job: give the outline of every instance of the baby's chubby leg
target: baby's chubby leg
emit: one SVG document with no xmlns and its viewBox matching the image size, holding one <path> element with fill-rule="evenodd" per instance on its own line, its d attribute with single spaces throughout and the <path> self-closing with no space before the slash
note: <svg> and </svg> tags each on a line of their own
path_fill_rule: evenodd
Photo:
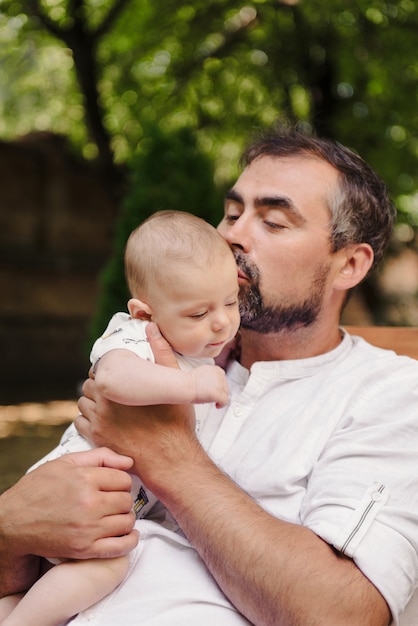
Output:
<svg viewBox="0 0 418 626">
<path fill-rule="evenodd" d="M 99 601 L 116 588 L 126 576 L 129 566 L 129 556 L 117 557 L 119 558 L 72 561 L 64 562 L 47 571 L 27 592 L 8 615 L 0 622 L 1 626 L 56 626 Z"/>
<path fill-rule="evenodd" d="M 6 617 L 13 611 L 24 595 L 25 594 L 15 594 L 0 599 L 0 625 L 2 625 Z"/>
</svg>

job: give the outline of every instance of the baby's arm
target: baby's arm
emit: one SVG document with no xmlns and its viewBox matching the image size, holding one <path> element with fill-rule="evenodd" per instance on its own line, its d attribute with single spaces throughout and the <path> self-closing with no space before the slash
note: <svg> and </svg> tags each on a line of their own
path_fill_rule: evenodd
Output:
<svg viewBox="0 0 418 626">
<path fill-rule="evenodd" d="M 47 571 L 29 590 L 16 605 L 8 616 L 1 622 L 1 626 L 26 626 L 30 624 L 41 624 L 45 626 L 55 626 L 63 622 L 102 599 L 120 584 L 127 574 L 129 565 L 129 556 L 115 558 L 73 561 L 64 562 Z M 9 600 L 12 608 L 14 596 L 3 600 Z"/>
<path fill-rule="evenodd" d="M 144 359 L 129 350 L 123 349 L 115 349 L 106 353 L 97 364 L 95 374 L 96 382 L 101 393 L 110 400 L 121 404 L 142 406 L 149 405 L 216 402 L 217 406 L 224 406 L 228 400 L 228 388 L 225 375 L 222 369 L 214 365 L 204 365 L 188 371 L 161 366 Z"/>
</svg>

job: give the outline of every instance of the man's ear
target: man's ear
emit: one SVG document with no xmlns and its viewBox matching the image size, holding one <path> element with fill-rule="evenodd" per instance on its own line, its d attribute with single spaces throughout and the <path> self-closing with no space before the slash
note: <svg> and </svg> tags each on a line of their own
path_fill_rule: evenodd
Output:
<svg viewBox="0 0 418 626">
<path fill-rule="evenodd" d="M 334 287 L 337 289 L 347 290 L 352 288 L 361 283 L 369 271 L 373 263 L 374 255 L 373 250 L 369 244 L 363 243 L 350 245 L 337 253 L 340 257 L 340 262 L 339 269 L 334 282 Z"/>
<path fill-rule="evenodd" d="M 152 310 L 150 306 L 146 303 L 136 298 L 131 298 L 128 302 L 128 309 L 130 314 L 132 318 L 147 320 L 151 320 L 152 316 Z"/>
</svg>

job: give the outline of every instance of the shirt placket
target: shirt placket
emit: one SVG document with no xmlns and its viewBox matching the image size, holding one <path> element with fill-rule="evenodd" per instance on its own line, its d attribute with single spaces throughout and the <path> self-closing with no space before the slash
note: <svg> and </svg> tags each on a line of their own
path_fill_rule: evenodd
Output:
<svg viewBox="0 0 418 626">
<path fill-rule="evenodd" d="M 231 404 L 223 418 L 221 425 L 209 449 L 209 453 L 215 461 L 220 462 L 235 442 L 243 425 L 252 411 L 257 400 L 262 394 L 267 387 L 268 383 L 267 379 L 260 376 L 251 375 L 243 389 L 231 402 Z"/>
</svg>

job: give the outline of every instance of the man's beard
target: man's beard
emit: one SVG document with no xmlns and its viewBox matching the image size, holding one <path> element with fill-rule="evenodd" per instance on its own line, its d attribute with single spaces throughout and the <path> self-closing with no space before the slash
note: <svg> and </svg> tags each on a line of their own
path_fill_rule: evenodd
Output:
<svg viewBox="0 0 418 626">
<path fill-rule="evenodd" d="M 241 319 L 241 328 L 250 329 L 263 334 L 274 333 L 284 330 L 294 330 L 312 325 L 316 320 L 321 310 L 323 295 L 329 268 L 322 266 L 318 268 L 313 282 L 310 296 L 301 303 L 267 305 L 263 300 L 260 287 L 260 273 L 256 266 L 247 262 L 242 254 L 235 251 L 235 257 L 238 268 L 245 272 L 249 283 L 241 286 L 239 297 L 239 304 Z"/>
</svg>

